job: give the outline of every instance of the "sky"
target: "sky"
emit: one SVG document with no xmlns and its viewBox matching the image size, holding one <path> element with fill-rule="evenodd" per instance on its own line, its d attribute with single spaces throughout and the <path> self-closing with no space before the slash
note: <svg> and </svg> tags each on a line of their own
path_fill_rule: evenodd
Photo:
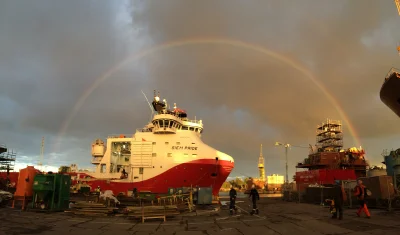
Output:
<svg viewBox="0 0 400 235">
<path fill-rule="evenodd" d="M 400 126 L 398 117 L 379 100 L 379 91 L 386 73 L 393 67 L 399 67 L 400 59 L 396 49 L 400 39 L 400 19 L 393 1 L 359 0 L 287 0 L 283 1 L 253 0 L 184 1 L 172 0 L 159 1 L 53 0 L 1 0 L 0 8 L 0 142 L 18 151 L 17 166 L 37 164 L 40 158 L 41 138 L 45 137 L 43 164 L 54 167 L 76 163 L 82 168 L 91 168 L 91 142 L 97 138 L 106 138 L 109 134 L 131 133 L 145 125 L 149 119 L 150 111 L 141 91 L 151 98 L 154 89 L 159 90 L 162 97 L 188 111 L 190 117 L 202 119 L 204 123 L 203 142 L 234 157 L 236 166 L 230 176 L 258 176 L 257 163 L 262 143 L 267 174 L 285 174 L 285 149 L 273 146 L 276 141 L 301 146 L 315 144 L 316 126 L 328 118 L 343 121 L 345 148 L 361 145 L 366 151 L 366 158 L 374 165 L 380 165 L 383 149 L 399 149 Z M 289 152 L 289 174 L 294 175 L 296 163 L 308 156 L 308 149 L 292 147 Z"/>
</svg>

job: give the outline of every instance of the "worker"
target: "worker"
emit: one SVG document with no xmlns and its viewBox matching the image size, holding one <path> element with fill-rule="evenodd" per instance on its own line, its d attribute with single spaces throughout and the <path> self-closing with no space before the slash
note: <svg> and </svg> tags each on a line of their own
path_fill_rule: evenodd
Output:
<svg viewBox="0 0 400 235">
<path fill-rule="evenodd" d="M 96 186 L 98 187 L 95 189 L 95 192 L 99 192 L 100 194 L 101 190 L 100 186 Z"/>
<path fill-rule="evenodd" d="M 366 188 L 363 184 L 362 180 L 358 180 L 357 183 L 357 185 L 354 190 L 354 195 L 357 196 L 358 201 L 360 205 L 358 212 L 356 212 L 356 213 L 359 218 L 363 210 L 367 218 L 370 218 L 370 214 L 367 206 L 365 201 L 366 193 Z"/>
<path fill-rule="evenodd" d="M 134 188 L 132 192 L 133 199 L 134 198 L 138 198 L 138 193 L 137 188 Z"/>
<path fill-rule="evenodd" d="M 338 218 L 340 220 L 344 219 L 343 218 L 343 205 L 344 203 L 347 199 L 346 194 L 342 185 L 341 181 L 335 179 L 334 192 L 333 196 L 335 212 L 333 213 L 332 218 L 334 219 Z"/>
<path fill-rule="evenodd" d="M 128 176 L 128 172 L 127 174 L 124 168 L 121 173 L 120 179 L 126 179 Z"/>
<path fill-rule="evenodd" d="M 258 207 L 257 209 L 256 201 L 259 200 L 260 197 L 259 196 L 257 189 L 256 189 L 254 184 L 253 183 L 252 188 L 249 195 L 249 199 L 251 198 L 253 205 L 253 209 L 251 213 L 250 213 L 251 215 L 256 214 L 260 213 L 259 212 Z"/>
<path fill-rule="evenodd" d="M 237 193 L 235 189 L 234 189 L 232 185 L 229 187 L 231 188 L 229 193 L 230 199 L 230 215 L 233 215 L 233 212 L 236 211 L 235 203 L 237 195 Z"/>
</svg>

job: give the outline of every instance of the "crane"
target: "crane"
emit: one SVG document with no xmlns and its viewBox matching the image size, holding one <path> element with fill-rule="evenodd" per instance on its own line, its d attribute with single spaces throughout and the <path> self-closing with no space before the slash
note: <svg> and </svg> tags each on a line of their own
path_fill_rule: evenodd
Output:
<svg viewBox="0 0 400 235">
<path fill-rule="evenodd" d="M 42 137 L 41 148 L 40 157 L 38 166 L 41 168 L 39 169 L 43 171 L 42 166 L 43 166 L 44 150 L 44 137 Z"/>
</svg>

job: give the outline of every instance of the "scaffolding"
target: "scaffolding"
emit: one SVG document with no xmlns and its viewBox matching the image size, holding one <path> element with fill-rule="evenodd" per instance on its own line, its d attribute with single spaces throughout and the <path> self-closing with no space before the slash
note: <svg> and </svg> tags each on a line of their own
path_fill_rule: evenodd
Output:
<svg viewBox="0 0 400 235">
<path fill-rule="evenodd" d="M 17 153 L 13 150 L 8 149 L 5 145 L 0 145 L 0 172 L 7 172 L 14 171 L 15 162 Z"/>
<path fill-rule="evenodd" d="M 316 136 L 316 140 L 317 144 L 315 145 L 321 150 L 317 152 L 338 152 L 342 149 L 343 145 L 343 139 L 342 126 L 341 121 L 337 120 L 335 120 L 327 119 L 326 122 L 323 122 L 317 126 Z"/>
</svg>

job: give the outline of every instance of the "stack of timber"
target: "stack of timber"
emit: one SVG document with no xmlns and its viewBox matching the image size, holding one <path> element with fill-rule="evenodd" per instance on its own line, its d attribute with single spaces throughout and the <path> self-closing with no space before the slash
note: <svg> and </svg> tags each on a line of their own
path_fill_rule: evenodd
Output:
<svg viewBox="0 0 400 235">
<path fill-rule="evenodd" d="M 98 203 L 78 202 L 74 204 L 73 204 L 69 210 L 65 211 L 66 212 L 71 213 L 77 215 L 94 215 L 105 216 L 113 214 L 118 209 L 116 208 L 109 208 L 103 204 L 99 203 Z"/>
<path fill-rule="evenodd" d="M 94 202 L 98 202 L 99 200 L 99 194 L 97 193 L 70 193 L 70 201 L 81 201 Z"/>
<path fill-rule="evenodd" d="M 167 217 L 172 217 L 176 215 L 179 215 L 180 213 L 178 210 L 177 206 L 173 205 L 171 206 L 152 206 L 132 207 L 127 207 L 128 210 L 127 215 L 130 217 L 137 218 L 142 220 L 142 224 L 147 219 L 154 219 L 158 218 L 159 219 L 163 219 L 165 223 Z"/>
<path fill-rule="evenodd" d="M 145 204 L 149 204 L 151 203 L 147 201 L 149 200 L 139 198 L 127 197 L 118 197 L 119 202 L 119 207 L 137 206 L 140 206 Z"/>
</svg>

